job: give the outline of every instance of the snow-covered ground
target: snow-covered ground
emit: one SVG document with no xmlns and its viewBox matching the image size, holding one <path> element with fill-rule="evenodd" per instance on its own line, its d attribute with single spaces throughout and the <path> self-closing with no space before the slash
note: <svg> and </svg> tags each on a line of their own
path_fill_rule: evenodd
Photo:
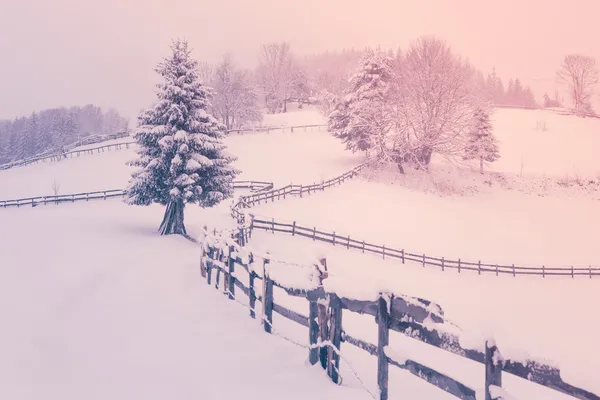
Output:
<svg viewBox="0 0 600 400">
<path fill-rule="evenodd" d="M 14 228 L 0 231 L 3 277 L 0 281 L 0 313 L 3 321 L 0 336 L 0 398 L 17 400 L 30 399 L 198 399 L 329 399 L 339 396 L 350 399 L 367 399 L 366 393 L 355 387 L 337 387 L 328 381 L 318 367 L 310 368 L 303 363 L 308 352 L 274 336 L 267 335 L 255 320 L 249 318 L 247 309 L 229 300 L 201 279 L 198 262 L 199 248 L 181 237 L 160 237 L 155 234 L 155 223 L 162 211 L 158 208 L 129 208 L 116 200 L 63 207 L 12 210 L 2 215 L 3 225 Z"/>
<path fill-rule="evenodd" d="M 1 334 L 0 393 L 9 398 L 90 398 L 164 398 L 175 392 L 182 398 L 222 396 L 252 398 L 337 397 L 368 398 L 347 366 L 342 368 L 346 386 L 340 389 L 328 383 L 319 371 L 303 366 L 306 350 L 263 334 L 240 305 L 218 297 L 198 274 L 199 248 L 182 239 L 155 236 L 163 211 L 160 207 L 128 207 L 116 200 L 81 203 L 0 210 L 2 224 L 11 228 L 0 231 L 1 263 L 6 269 L 0 284 L 0 309 L 7 325 Z M 467 195 L 434 181 L 434 190 L 425 191 L 413 180 L 407 181 L 367 171 L 361 178 L 301 199 L 293 198 L 254 207 L 254 213 L 316 227 L 376 243 L 431 255 L 495 263 L 545 265 L 598 265 L 594 228 L 600 225 L 600 204 L 583 190 L 560 193 L 550 190 L 542 197 L 534 190 L 508 190 L 495 182 L 489 190 L 478 189 Z M 358 297 L 371 297 L 379 291 L 388 290 L 438 301 L 450 319 L 479 340 L 492 333 L 505 356 L 521 357 L 522 350 L 534 357 L 547 357 L 562 368 L 565 380 L 600 393 L 595 380 L 599 368 L 594 342 L 600 321 L 593 306 L 600 280 L 584 278 L 501 277 L 451 272 L 442 272 L 283 235 L 255 232 L 250 245 L 262 251 L 270 250 L 275 257 L 298 262 L 312 261 L 317 252 L 326 254 L 331 271 L 327 288 Z M 499 110 L 493 114 L 503 156 L 493 170 L 516 175 L 538 174 L 542 172 L 559 180 L 576 168 L 581 175 L 592 177 L 600 167 L 591 156 L 598 143 L 599 119 L 582 120 L 545 111 Z M 231 136 L 226 139 L 244 179 L 274 181 L 277 186 L 293 183 L 312 183 L 338 175 L 363 161 L 324 132 L 290 131 Z M 124 164 L 135 156 L 132 148 L 0 171 L 0 199 L 51 194 L 55 177 L 62 193 L 125 188 L 131 169 Z M 483 369 L 478 365 L 394 334 L 391 346 L 475 388 L 483 385 Z M 400 370 L 390 377 L 390 398 L 445 398 L 449 396 Z M 187 207 L 186 224 L 191 235 L 198 235 L 202 226 L 232 228 L 228 201 L 210 210 Z M 566 399 L 561 395 L 505 374 L 504 385 L 516 398 Z M 343 350 L 371 391 L 375 390 L 375 359 L 343 344 Z M 299 125 L 325 122 L 313 108 L 265 117 L 265 125 Z M 372 318 L 344 314 L 344 328 L 352 334 L 374 343 L 377 330 Z M 275 325 L 304 344 L 308 333 L 275 316 Z M 305 314 L 305 305 L 276 292 L 276 301 Z M 290 387 L 283 393 L 261 381 L 265 374 Z M 227 384 L 227 367 L 234 368 L 237 385 Z M 545 120 L 547 131 L 536 130 L 537 120 Z M 301 384 L 287 382 L 294 375 Z M 454 174 L 444 181 L 453 183 Z"/>
</svg>

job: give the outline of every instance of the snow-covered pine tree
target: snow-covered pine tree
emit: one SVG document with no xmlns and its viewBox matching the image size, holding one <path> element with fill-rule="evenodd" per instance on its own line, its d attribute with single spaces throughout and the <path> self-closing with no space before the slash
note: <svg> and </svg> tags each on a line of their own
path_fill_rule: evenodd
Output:
<svg viewBox="0 0 600 400">
<path fill-rule="evenodd" d="M 468 133 L 467 141 L 463 158 L 465 160 L 471 160 L 478 159 L 480 163 L 480 173 L 483 174 L 483 168 L 484 162 L 495 162 L 500 156 L 499 149 L 497 141 L 493 133 L 493 129 L 489 117 L 489 113 L 484 109 L 480 107 L 475 110 L 473 114 L 473 126 Z"/>
<path fill-rule="evenodd" d="M 377 156 L 381 157 L 384 152 L 384 137 L 391 127 L 390 115 L 389 111 L 392 86 L 392 75 L 393 63 L 391 58 L 385 53 L 378 51 L 368 50 L 361 61 L 358 70 L 349 80 L 349 87 L 344 98 L 337 102 L 336 107 L 329 117 L 333 135 L 341 139 L 350 151 L 367 151 L 375 147 Z"/>
<path fill-rule="evenodd" d="M 156 202 L 167 207 L 159 230 L 160 234 L 186 234 L 184 222 L 184 206 L 188 203 L 195 203 L 203 207 L 210 207 L 233 195 L 233 179 L 239 172 L 230 165 L 235 158 L 225 153 L 226 146 L 221 141 L 225 127 L 206 111 L 210 106 L 212 91 L 201 83 L 198 76 L 198 62 L 191 57 L 191 52 L 186 41 L 177 40 L 171 45 L 172 55 L 159 64 L 156 71 L 165 81 L 157 86 L 158 101 L 153 107 L 142 112 L 139 117 L 136 141 L 140 145 L 139 158 L 130 164 L 142 167 L 132 175 L 126 202 L 133 205 L 149 205 Z"/>
</svg>

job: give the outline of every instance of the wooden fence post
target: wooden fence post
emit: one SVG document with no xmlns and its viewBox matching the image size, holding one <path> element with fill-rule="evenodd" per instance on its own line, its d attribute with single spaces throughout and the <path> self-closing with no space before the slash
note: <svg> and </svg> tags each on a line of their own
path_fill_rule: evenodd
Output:
<svg viewBox="0 0 600 400">
<path fill-rule="evenodd" d="M 385 353 L 385 348 L 389 343 L 389 320 L 388 305 L 386 300 L 381 294 L 378 300 L 378 312 L 377 316 L 378 330 L 378 339 L 377 352 L 378 362 L 377 379 L 380 395 L 379 400 L 388 400 L 388 383 L 389 367 L 387 355 Z"/>
<path fill-rule="evenodd" d="M 235 297 L 235 279 L 234 275 L 235 267 L 235 261 L 231 254 L 234 252 L 234 246 L 229 246 L 228 263 L 228 296 L 232 301 Z"/>
<path fill-rule="evenodd" d="M 312 238 L 314 242 L 316 239 L 316 227 L 314 227 L 313 230 L 313 236 Z"/>
<path fill-rule="evenodd" d="M 270 261 L 265 259 L 263 263 L 263 315 L 264 331 L 271 334 L 272 328 L 273 302 L 273 281 L 269 277 L 266 271 L 266 265 Z"/>
<path fill-rule="evenodd" d="M 486 341 L 485 346 L 485 400 L 493 400 L 489 389 L 490 385 L 501 387 L 502 385 L 502 359 L 497 346 L 493 343 Z"/>
<path fill-rule="evenodd" d="M 249 300 L 250 314 L 251 318 L 255 318 L 255 308 L 256 296 L 254 287 L 255 277 L 256 275 L 253 270 L 249 275 Z"/>
<path fill-rule="evenodd" d="M 330 294 L 330 337 L 329 339 L 334 347 L 328 346 L 328 374 L 334 383 L 339 384 L 340 382 L 339 370 L 340 362 L 340 358 L 339 353 L 341 345 L 342 321 L 342 309 L 340 299 L 334 294 Z M 333 351 L 335 347 L 336 351 Z"/>
<path fill-rule="evenodd" d="M 318 314 L 318 307 L 316 302 L 310 300 L 309 305 L 309 344 L 311 347 L 309 350 L 309 361 L 311 365 L 315 365 L 319 360 L 319 350 L 316 346 L 317 342 L 318 342 L 319 326 L 317 322 Z"/>
<path fill-rule="evenodd" d="M 293 237 L 295 235 L 296 221 L 293 221 L 292 229 L 292 233 Z"/>
<path fill-rule="evenodd" d="M 328 323 L 329 319 L 328 310 L 324 304 L 318 303 L 317 308 L 318 306 L 317 316 L 318 320 L 319 338 L 320 342 L 322 343 L 329 340 L 329 330 Z M 319 349 L 319 358 L 321 365 L 323 369 L 327 370 L 328 366 L 328 351 L 326 346 L 321 346 Z"/>
<path fill-rule="evenodd" d="M 208 265 L 207 266 L 207 272 L 206 270 L 207 276 L 207 284 L 210 285 L 211 285 L 211 278 L 212 266 Z M 214 253 L 214 249 L 213 248 L 209 248 L 208 256 L 211 261 L 212 261 Z"/>
</svg>

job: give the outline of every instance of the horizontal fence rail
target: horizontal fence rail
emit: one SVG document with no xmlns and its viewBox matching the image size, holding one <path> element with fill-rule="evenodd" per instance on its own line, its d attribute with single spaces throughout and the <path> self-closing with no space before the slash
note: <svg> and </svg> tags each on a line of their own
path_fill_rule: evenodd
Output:
<svg viewBox="0 0 600 400">
<path fill-rule="evenodd" d="M 30 206 L 34 207 L 41 204 L 57 204 L 65 202 L 86 201 L 97 199 L 104 199 L 116 197 L 124 197 L 127 192 L 123 189 L 113 189 L 109 190 L 75 193 L 75 194 L 51 195 L 5 200 L 0 200 L 0 208 L 13 207 Z M 249 189 L 252 191 L 270 190 L 273 186 L 273 182 L 255 181 L 233 181 L 234 189 Z"/>
<path fill-rule="evenodd" d="M 345 248 L 359 250 L 363 252 L 381 255 L 384 259 L 389 258 L 400 260 L 403 264 L 408 261 L 420 264 L 424 267 L 429 266 L 439 267 L 442 271 L 449 270 L 456 270 L 459 274 L 463 271 L 472 271 L 480 273 L 502 274 L 515 276 L 520 275 L 557 276 L 588 276 L 600 276 L 600 267 L 587 266 L 583 267 L 533 267 L 509 265 L 482 263 L 481 261 L 475 262 L 470 262 L 459 259 L 455 260 L 428 256 L 423 253 L 413 253 L 400 249 L 369 243 L 363 240 L 354 239 L 347 235 L 319 230 L 315 227 L 306 227 L 299 225 L 295 222 L 289 223 L 279 222 L 274 219 L 270 221 L 252 217 L 250 229 L 258 229 L 270 232 L 288 233 L 289 234 L 344 247 Z"/>
<path fill-rule="evenodd" d="M 381 293 L 378 299 L 373 301 L 348 298 L 324 289 L 323 280 L 327 278 L 327 264 L 325 259 L 320 260 L 321 265 L 312 265 L 314 273 L 309 274 L 308 282 L 300 282 L 301 286 L 308 286 L 312 289 L 298 289 L 282 283 L 273 276 L 271 268 L 282 262 L 270 260 L 267 256 L 255 255 L 249 252 L 242 257 L 244 251 L 242 235 L 234 242 L 232 238 L 219 238 L 211 235 L 205 230 L 205 240 L 202 244 L 201 273 L 209 285 L 214 284 L 217 289 L 221 283 L 224 292 L 231 300 L 236 299 L 236 287 L 248 297 L 248 306 L 251 318 L 257 318 L 256 301 L 261 302 L 264 330 L 268 333 L 273 333 L 273 312 L 309 329 L 309 362 L 313 365 L 320 363 L 334 383 L 340 383 L 339 366 L 341 357 L 341 343 L 345 342 L 378 358 L 377 380 L 380 400 L 388 400 L 389 365 L 406 370 L 417 377 L 457 398 L 473 400 L 480 398 L 474 389 L 445 374 L 411 359 L 397 355 L 389 346 L 390 330 L 480 364 L 485 377 L 485 399 L 493 399 L 494 389 L 501 389 L 503 372 L 525 379 L 531 382 L 579 399 L 600 400 L 600 396 L 589 391 L 572 385 L 562 380 L 559 369 L 533 360 L 516 360 L 504 359 L 493 340 L 485 340 L 479 349 L 464 348 L 460 343 L 460 329 L 445 318 L 443 309 L 438 305 L 427 300 L 398 294 Z M 374 316 L 378 329 L 378 343 L 373 344 L 353 336 L 343 328 L 342 319 L 343 311 Z M 273 287 L 281 289 L 286 295 L 305 298 L 308 302 L 307 315 L 302 314 L 276 303 Z M 248 286 L 239 281 L 238 266 L 248 273 Z M 305 267 L 288 264 L 286 268 Z M 262 290 L 257 289 L 256 282 L 261 282 Z"/>
<path fill-rule="evenodd" d="M 289 130 L 292 133 L 299 131 L 324 131 L 327 129 L 327 125 L 319 124 L 314 124 L 312 125 L 304 125 L 284 126 L 286 125 L 278 126 L 273 126 L 261 127 L 247 128 L 228 130 L 227 133 L 232 134 L 260 133 L 267 133 L 280 131 L 285 133 L 285 130 Z"/>
</svg>

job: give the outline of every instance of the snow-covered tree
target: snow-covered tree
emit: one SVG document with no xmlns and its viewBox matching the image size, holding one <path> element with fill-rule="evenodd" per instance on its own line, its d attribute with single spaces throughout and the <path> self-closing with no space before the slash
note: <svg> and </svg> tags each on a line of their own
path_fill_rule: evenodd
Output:
<svg viewBox="0 0 600 400">
<path fill-rule="evenodd" d="M 366 52 L 357 71 L 350 79 L 348 91 L 344 98 L 337 101 L 334 110 L 329 116 L 329 128 L 333 135 L 341 139 L 352 152 L 365 151 L 373 149 L 376 155 L 380 159 L 386 155 L 387 135 L 393 127 L 391 103 L 393 86 L 392 59 L 384 52 L 370 50 Z"/>
<path fill-rule="evenodd" d="M 600 71 L 597 65 L 596 60 L 592 57 L 579 54 L 570 54 L 565 57 L 560 69 L 557 73 L 558 82 L 568 85 L 569 93 L 572 99 L 575 113 L 580 116 L 584 116 L 588 114 L 593 113 L 591 105 L 593 97 L 595 94 L 595 88 L 600 82 Z"/>
<path fill-rule="evenodd" d="M 172 55 L 159 64 L 155 71 L 165 80 L 158 87 L 157 93 L 158 101 L 153 107 L 142 112 L 139 118 L 136 140 L 140 146 L 138 152 L 139 158 L 130 164 L 141 168 L 133 173 L 127 192 L 127 203 L 135 205 L 149 205 L 156 202 L 167 207 L 159 230 L 160 234 L 186 234 L 184 222 L 184 204 L 195 203 L 203 207 L 210 207 L 233 195 L 233 179 L 239 172 L 230 165 L 235 158 L 224 151 L 226 147 L 222 142 L 224 126 L 208 113 L 213 92 L 201 83 L 198 76 L 198 62 L 191 57 L 191 52 L 186 41 L 177 40 L 171 45 Z"/>
<path fill-rule="evenodd" d="M 493 132 L 493 128 L 491 124 L 488 111 L 482 108 L 477 108 L 474 113 L 473 118 L 473 125 L 467 136 L 467 142 L 464 151 L 463 160 L 479 160 L 480 164 L 480 173 L 483 174 L 484 162 L 490 163 L 496 161 L 500 156 L 498 144 Z"/>
</svg>

